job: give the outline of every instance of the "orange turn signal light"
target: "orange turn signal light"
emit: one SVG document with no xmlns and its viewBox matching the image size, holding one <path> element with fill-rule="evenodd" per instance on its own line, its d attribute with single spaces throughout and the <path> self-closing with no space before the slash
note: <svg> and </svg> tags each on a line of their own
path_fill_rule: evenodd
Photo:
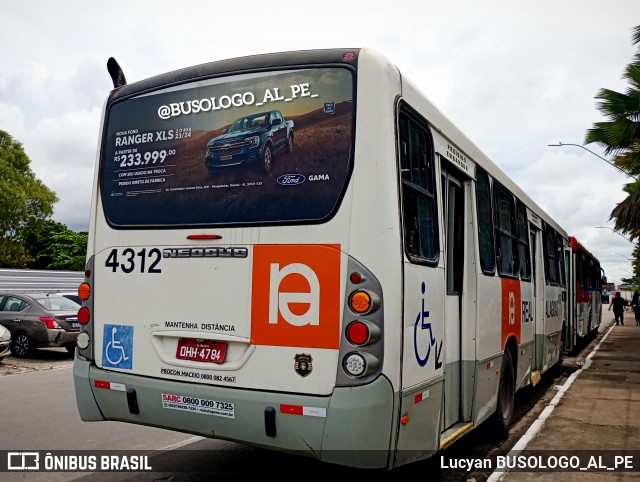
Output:
<svg viewBox="0 0 640 482">
<path fill-rule="evenodd" d="M 370 295 L 365 291 L 356 291 L 351 295 L 350 300 L 350 306 L 353 311 L 357 313 L 365 313 L 369 311 L 372 305 L 372 300 Z"/>
<path fill-rule="evenodd" d="M 91 293 L 91 288 L 89 284 L 87 283 L 83 283 L 79 286 L 78 291 L 78 296 L 84 301 L 88 299 L 90 297 Z"/>
</svg>

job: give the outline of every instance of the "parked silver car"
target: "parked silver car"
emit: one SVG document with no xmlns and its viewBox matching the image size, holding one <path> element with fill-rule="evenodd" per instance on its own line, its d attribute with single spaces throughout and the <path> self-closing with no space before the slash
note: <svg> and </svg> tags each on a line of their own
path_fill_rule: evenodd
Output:
<svg viewBox="0 0 640 482">
<path fill-rule="evenodd" d="M 4 358 L 10 354 L 10 349 L 11 335 L 8 329 L 1 325 L 0 326 L 0 363 Z"/>
<path fill-rule="evenodd" d="M 29 357 L 35 349 L 42 347 L 65 347 L 71 354 L 75 348 L 76 340 L 81 328 L 76 315 L 81 305 L 65 297 L 54 293 L 34 293 L 24 294 L 20 293 L 2 292 L 0 296 L 0 324 L 7 328 L 11 334 L 11 353 L 15 356 L 21 358 Z"/>
<path fill-rule="evenodd" d="M 58 292 L 56 293 L 78 303 L 80 305 L 82 305 L 82 301 L 77 292 Z"/>
</svg>

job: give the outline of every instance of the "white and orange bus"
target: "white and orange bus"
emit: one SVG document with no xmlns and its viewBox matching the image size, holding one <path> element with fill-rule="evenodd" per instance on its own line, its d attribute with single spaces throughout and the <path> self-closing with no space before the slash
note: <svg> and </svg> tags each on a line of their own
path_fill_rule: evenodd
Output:
<svg viewBox="0 0 640 482">
<path fill-rule="evenodd" d="M 566 265 L 568 269 L 567 297 L 571 301 L 567 304 L 568 314 L 564 330 L 563 343 L 564 351 L 570 354 L 574 354 L 585 346 L 597 333 L 602 320 L 602 285 L 606 280 L 598 259 L 581 244 L 575 237 L 571 236 L 569 245 L 565 250 Z"/>
<path fill-rule="evenodd" d="M 391 468 L 433 455 L 486 420 L 504 434 L 513 420 L 515 391 L 538 381 L 542 373 L 560 363 L 562 329 L 566 311 L 566 272 L 564 250 L 569 247 L 569 235 L 429 101 L 389 60 L 371 49 L 331 49 L 258 55 L 198 65 L 129 84 L 113 59 L 108 63 L 115 84 L 104 105 L 92 203 L 86 278 L 79 291 L 84 301 L 78 316 L 83 325 L 74 364 L 75 389 L 81 420 L 131 422 L 307 455 L 328 462 L 359 467 Z"/>
</svg>

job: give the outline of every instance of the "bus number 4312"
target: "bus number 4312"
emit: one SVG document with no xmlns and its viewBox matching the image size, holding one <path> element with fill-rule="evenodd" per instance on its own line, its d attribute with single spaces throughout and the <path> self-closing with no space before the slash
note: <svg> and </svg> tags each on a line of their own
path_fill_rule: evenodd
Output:
<svg viewBox="0 0 640 482">
<path fill-rule="evenodd" d="M 119 258 L 118 250 L 114 248 L 111 251 L 105 262 L 105 267 L 111 268 L 112 272 L 116 272 L 119 268 L 125 273 L 132 273 L 138 266 L 140 273 L 162 273 L 158 265 L 161 259 L 161 251 L 157 248 L 153 248 L 148 251 L 144 248 L 137 252 L 132 248 L 125 248 Z"/>
</svg>

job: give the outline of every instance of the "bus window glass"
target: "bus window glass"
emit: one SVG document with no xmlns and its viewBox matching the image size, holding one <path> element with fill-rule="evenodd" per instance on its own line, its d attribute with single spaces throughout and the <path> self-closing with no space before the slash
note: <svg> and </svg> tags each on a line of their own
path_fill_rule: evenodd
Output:
<svg viewBox="0 0 640 482">
<path fill-rule="evenodd" d="M 405 245 L 406 251 L 411 258 L 419 258 L 431 264 L 437 262 L 438 245 L 433 163 L 433 145 L 429 134 L 426 128 L 402 110 L 399 117 L 400 147 L 400 166 L 402 182 L 402 202 Z"/>
<path fill-rule="evenodd" d="M 589 286 L 588 280 L 589 268 L 585 253 L 582 251 L 580 251 L 579 258 L 579 269 L 580 277 L 579 275 L 580 284 L 582 289 L 587 289 Z"/>
<path fill-rule="evenodd" d="M 559 280 L 558 269 L 558 257 L 556 241 L 556 232 L 553 228 L 546 224 L 544 225 L 544 253 L 545 279 L 548 284 L 557 285 Z"/>
<path fill-rule="evenodd" d="M 561 286 L 565 286 L 566 283 L 565 278 L 565 271 L 564 256 L 563 254 L 564 250 L 563 239 L 556 231 L 555 235 L 556 239 L 556 256 L 557 262 L 558 284 Z"/>
<path fill-rule="evenodd" d="M 531 267 L 528 230 L 528 224 L 525 206 L 519 201 L 517 202 L 518 234 L 518 252 L 520 277 L 524 280 L 531 280 Z"/>
<path fill-rule="evenodd" d="M 489 177 L 486 171 L 478 167 L 476 169 L 476 198 L 478 222 L 479 251 L 481 268 L 484 274 L 493 275 L 495 268 L 495 259 L 492 212 L 491 193 Z"/>
<path fill-rule="evenodd" d="M 496 236 L 498 243 L 497 262 L 498 270 L 501 275 L 513 276 L 517 274 L 517 260 L 515 254 L 515 221 L 513 197 L 494 185 L 494 197 L 496 217 Z"/>
<path fill-rule="evenodd" d="M 114 102 L 107 111 L 100 175 L 102 200 L 107 219 L 113 227 L 286 223 L 296 221 L 317 222 L 330 217 L 337 207 L 349 175 L 353 124 L 353 78 L 350 70 L 343 68 L 315 68 L 240 75 L 204 80 L 159 90 Z"/>
</svg>

